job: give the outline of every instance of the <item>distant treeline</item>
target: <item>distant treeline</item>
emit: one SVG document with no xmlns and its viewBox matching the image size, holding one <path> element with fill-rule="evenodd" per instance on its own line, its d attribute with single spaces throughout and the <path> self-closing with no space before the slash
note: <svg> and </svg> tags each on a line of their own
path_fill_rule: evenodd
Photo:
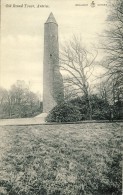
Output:
<svg viewBox="0 0 123 195">
<path fill-rule="evenodd" d="M 3 88 L 0 88 L 0 118 L 17 118 L 32 117 L 37 115 L 42 112 L 42 102 L 40 102 L 39 96 L 31 91 L 30 92 L 29 86 L 26 85 L 24 81 L 18 81 L 13 85 L 11 86 L 10 90 L 7 90 Z"/>
</svg>

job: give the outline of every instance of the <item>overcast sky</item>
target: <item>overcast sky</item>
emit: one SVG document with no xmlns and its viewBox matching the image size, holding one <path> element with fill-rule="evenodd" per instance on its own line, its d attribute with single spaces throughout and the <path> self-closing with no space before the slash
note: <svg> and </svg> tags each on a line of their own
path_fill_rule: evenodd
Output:
<svg viewBox="0 0 123 195">
<path fill-rule="evenodd" d="M 59 26 L 59 42 L 62 43 L 70 39 L 74 33 L 76 35 L 81 35 L 84 44 L 86 45 L 98 43 L 99 39 L 97 34 L 101 34 L 105 28 L 106 24 L 105 20 L 107 15 L 107 6 L 102 6 L 96 5 L 100 3 L 105 4 L 107 0 L 95 0 L 95 6 L 93 9 L 90 5 L 92 1 L 90 0 L 44 0 L 2 0 L 2 16 L 1 23 L 2 29 L 1 44 L 2 56 L 1 54 L 0 85 L 3 87 L 8 89 L 17 80 L 25 80 L 28 84 L 30 81 L 30 86 L 33 91 L 38 91 L 42 93 L 42 80 L 43 76 L 42 72 L 43 68 L 43 46 L 44 28 L 44 24 L 48 17 L 52 11 Z M 24 8 L 24 4 L 34 5 L 36 8 Z M 48 5 L 48 8 L 37 8 L 38 3 L 40 5 Z M 13 4 L 18 5 L 22 5 L 23 3 L 23 8 L 14 8 Z M 10 7 L 6 7 L 6 3 L 12 6 Z M 75 4 L 80 4 L 81 6 L 74 6 Z M 88 4 L 88 6 L 83 6 L 81 4 Z M 100 74 L 100 70 L 98 70 L 98 74 Z"/>
</svg>

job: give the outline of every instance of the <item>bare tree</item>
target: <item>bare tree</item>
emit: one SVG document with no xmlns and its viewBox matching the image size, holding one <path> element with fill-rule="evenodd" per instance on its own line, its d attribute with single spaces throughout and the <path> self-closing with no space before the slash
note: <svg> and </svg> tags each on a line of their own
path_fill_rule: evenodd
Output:
<svg viewBox="0 0 123 195">
<path fill-rule="evenodd" d="M 30 117 L 40 113 L 41 112 L 40 107 L 40 101 L 38 95 L 34 93 L 31 91 L 30 90 L 28 85 L 26 85 L 24 81 L 18 81 L 13 85 L 11 86 L 10 90 L 0 89 L 0 117 L 3 118 L 13 118 L 13 117 L 17 118 L 26 117 Z"/>
<path fill-rule="evenodd" d="M 76 93 L 75 88 L 74 86 L 69 86 L 68 82 L 67 84 L 67 79 L 65 76 L 64 81 L 65 81 L 64 84 L 64 100 L 68 102 L 73 99 L 77 97 L 78 95 L 79 97 L 79 93 Z"/>
<path fill-rule="evenodd" d="M 80 94 L 85 96 L 87 101 L 88 115 L 91 120 L 92 115 L 90 97 L 90 92 L 89 79 L 92 75 L 92 73 L 94 69 L 94 62 L 97 56 L 97 51 L 95 55 L 94 55 L 88 51 L 87 50 L 83 45 L 82 47 L 81 38 L 77 38 L 76 36 L 73 36 L 73 39 L 69 42 L 65 44 L 66 45 L 62 47 L 61 55 L 60 59 L 61 69 L 65 71 L 66 75 L 65 80 L 64 78 L 65 83 L 65 87 L 74 87 L 74 94 Z"/>
<path fill-rule="evenodd" d="M 106 76 L 108 76 L 108 80 L 112 80 L 114 84 L 115 88 L 119 88 L 119 87 L 123 89 L 123 1 L 121 0 L 113 0 L 111 6 L 111 10 L 110 10 L 108 18 L 107 17 L 108 30 L 106 30 L 103 37 L 103 41 L 102 48 L 104 51 L 106 55 L 105 56 L 102 65 L 107 69 Z"/>
<path fill-rule="evenodd" d="M 7 109 L 8 99 L 8 91 L 5 89 L 0 87 L 0 118 L 4 117 L 5 113 L 8 108 Z"/>
<path fill-rule="evenodd" d="M 4 104 L 6 100 L 7 94 L 7 90 L 3 88 L 0 87 L 0 106 L 1 108 Z"/>
<path fill-rule="evenodd" d="M 107 82 L 107 80 L 104 81 L 103 79 L 102 81 L 99 82 L 101 83 L 97 83 L 96 86 L 97 91 L 97 95 L 106 102 L 107 102 L 111 105 L 112 105 L 114 104 L 116 99 L 115 88 L 113 83 L 110 79 L 110 82 Z"/>
</svg>

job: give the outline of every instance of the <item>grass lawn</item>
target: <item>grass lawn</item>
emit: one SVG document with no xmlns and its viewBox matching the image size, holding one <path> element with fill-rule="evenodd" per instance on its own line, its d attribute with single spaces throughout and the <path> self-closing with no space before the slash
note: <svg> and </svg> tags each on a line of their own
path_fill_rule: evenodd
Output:
<svg viewBox="0 0 123 195">
<path fill-rule="evenodd" d="M 123 125 L 122 123 L 88 123 L 84 124 L 43 125 L 25 126 L 8 126 L 0 127 L 0 160 L 1 165 L 0 174 L 0 194 L 3 195 L 121 195 L 121 129 Z"/>
</svg>

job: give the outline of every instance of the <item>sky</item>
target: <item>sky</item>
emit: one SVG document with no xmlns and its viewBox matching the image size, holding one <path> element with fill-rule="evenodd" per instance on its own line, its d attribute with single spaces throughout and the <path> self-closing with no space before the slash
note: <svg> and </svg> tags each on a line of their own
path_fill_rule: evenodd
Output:
<svg viewBox="0 0 123 195">
<path fill-rule="evenodd" d="M 99 41 L 99 37 L 98 35 L 102 33 L 106 27 L 107 7 L 103 4 L 106 4 L 106 0 L 95 0 L 95 7 L 90 7 L 92 0 L 1 0 L 1 55 L 0 78 L 0 86 L 7 89 L 18 80 L 23 80 L 30 85 L 30 89 L 35 92 L 38 92 L 42 94 L 43 88 L 43 52 L 44 30 L 44 25 L 50 13 L 52 12 L 59 26 L 59 43 L 60 45 L 72 38 L 73 34 L 77 35 L 82 37 L 83 44 L 91 47 L 93 44 L 97 44 Z M 95 72 L 96 75 L 102 71 L 99 67 Z M 38 9 L 38 4 L 40 6 Z M 78 4 L 79 6 L 75 5 Z"/>
</svg>

